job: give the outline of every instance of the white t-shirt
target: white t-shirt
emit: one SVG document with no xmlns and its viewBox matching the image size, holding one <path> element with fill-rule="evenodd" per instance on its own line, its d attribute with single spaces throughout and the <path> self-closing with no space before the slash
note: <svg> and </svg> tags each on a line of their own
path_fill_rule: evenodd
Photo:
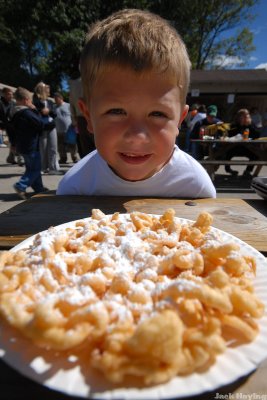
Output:
<svg viewBox="0 0 267 400">
<path fill-rule="evenodd" d="M 144 180 L 134 182 L 125 180 L 116 175 L 111 169 L 103 158 L 99 154 L 97 150 L 90 153 L 82 159 L 68 171 L 60 182 L 57 191 L 57 195 L 98 195 L 121 196 L 149 196 L 168 197 L 191 198 L 201 198 L 216 197 L 216 191 L 209 176 L 203 167 L 193 158 L 188 154 L 180 150 L 176 145 L 172 156 L 168 163 L 159 171 L 152 176 Z"/>
</svg>

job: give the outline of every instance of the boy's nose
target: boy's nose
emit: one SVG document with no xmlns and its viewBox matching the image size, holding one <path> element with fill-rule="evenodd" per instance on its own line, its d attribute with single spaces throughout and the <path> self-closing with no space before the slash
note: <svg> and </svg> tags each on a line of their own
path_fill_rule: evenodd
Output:
<svg viewBox="0 0 267 400">
<path fill-rule="evenodd" d="M 133 140 L 148 141 L 149 139 L 149 133 L 148 129 L 146 125 L 141 123 L 131 123 L 127 128 L 126 132 L 125 133 L 125 139 L 128 140 Z"/>
</svg>

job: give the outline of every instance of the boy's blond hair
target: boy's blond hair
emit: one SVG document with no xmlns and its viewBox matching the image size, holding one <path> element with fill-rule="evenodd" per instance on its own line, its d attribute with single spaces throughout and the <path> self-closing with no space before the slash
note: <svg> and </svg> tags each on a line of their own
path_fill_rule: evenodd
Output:
<svg viewBox="0 0 267 400">
<path fill-rule="evenodd" d="M 129 67 L 138 73 L 145 72 L 153 70 L 159 73 L 166 74 L 174 79 L 174 84 L 180 88 L 181 103 L 185 104 L 187 95 L 190 77 L 190 69 L 191 65 L 185 45 L 178 33 L 168 22 L 159 16 L 146 11 L 131 9 L 124 9 L 113 14 L 104 20 L 96 23 L 90 28 L 86 38 L 86 43 L 82 52 L 80 66 L 83 88 L 84 99 L 87 103 L 90 97 L 90 93 L 95 82 L 102 72 L 110 67 L 115 66 Z"/>
<path fill-rule="evenodd" d="M 15 92 L 14 95 L 14 96 L 17 101 L 21 101 L 29 99 L 30 101 L 32 98 L 32 93 L 26 89 L 22 87 L 18 87 Z"/>
</svg>

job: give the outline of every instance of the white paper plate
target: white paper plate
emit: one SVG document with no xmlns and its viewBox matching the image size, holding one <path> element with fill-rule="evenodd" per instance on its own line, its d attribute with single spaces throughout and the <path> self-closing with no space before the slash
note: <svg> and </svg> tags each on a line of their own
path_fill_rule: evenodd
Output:
<svg viewBox="0 0 267 400">
<path fill-rule="evenodd" d="M 34 346 L 31 342 L 23 337 L 14 329 L 2 323 L 0 327 L 0 355 L 5 362 L 21 373 L 37 382 L 50 388 L 70 395 L 74 395 L 86 398 L 112 400 L 119 399 L 132 400 L 167 399 L 191 396 L 214 390 L 220 387 L 231 383 L 255 370 L 260 362 L 264 360 L 267 356 L 267 264 L 264 256 L 247 244 L 235 237 L 215 228 L 211 228 L 220 233 L 223 240 L 237 242 L 241 247 L 241 251 L 254 256 L 257 263 L 257 275 L 254 285 L 257 296 L 262 300 L 266 307 L 264 316 L 258 322 L 260 329 L 259 334 L 254 342 L 234 348 L 228 348 L 225 353 L 219 356 L 215 364 L 205 373 L 195 373 L 185 377 L 176 377 L 167 383 L 147 388 L 127 387 L 115 387 L 104 380 L 102 375 L 88 368 L 86 360 L 78 363 L 76 355 L 70 353 L 63 355 L 59 352 L 47 351 Z M 32 243 L 34 236 L 14 247 L 13 251 L 27 247 Z M 60 229 L 73 226 L 76 221 L 60 225 L 55 229 Z M 189 220 L 178 218 L 183 222 L 188 222 Z"/>
</svg>

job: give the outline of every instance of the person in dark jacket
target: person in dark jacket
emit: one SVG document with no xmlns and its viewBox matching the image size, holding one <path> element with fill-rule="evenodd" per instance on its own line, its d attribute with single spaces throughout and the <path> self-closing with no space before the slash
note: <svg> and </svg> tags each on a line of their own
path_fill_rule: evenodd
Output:
<svg viewBox="0 0 267 400">
<path fill-rule="evenodd" d="M 49 129 L 45 128 L 40 137 L 40 148 L 42 167 L 42 171 L 49 174 L 56 175 L 61 175 L 62 173 L 59 165 L 57 156 L 58 154 L 57 132 L 56 132 L 55 123 L 52 128 Z M 50 97 L 50 86 L 43 82 L 39 82 L 36 86 L 34 90 L 33 103 L 38 111 L 42 119 L 45 123 L 53 121 L 56 116 L 54 109 L 54 104 Z"/>
<path fill-rule="evenodd" d="M 12 99 L 13 97 L 13 93 L 11 89 L 7 87 L 4 87 L 2 91 L 3 94 L 0 99 L 0 129 L 3 130 L 7 130 L 8 120 L 9 122 L 12 107 L 14 107 L 14 103 Z"/>
<path fill-rule="evenodd" d="M 42 192 L 49 190 L 43 185 L 41 173 L 41 159 L 39 149 L 39 137 L 45 128 L 49 128 L 42 120 L 38 112 L 32 103 L 32 96 L 30 92 L 24 88 L 20 87 L 15 91 L 16 104 L 11 121 L 14 132 L 16 148 L 23 156 L 25 163 L 25 171 L 24 173 L 17 183 L 14 184 L 14 188 L 21 199 L 26 199 L 26 190 L 28 187 L 32 187 L 36 194 Z"/>
<path fill-rule="evenodd" d="M 17 164 L 23 167 L 23 159 L 21 155 L 12 151 L 15 145 L 16 144 L 12 143 L 13 137 L 12 130 L 10 125 L 10 121 L 15 104 L 13 97 L 13 91 L 8 87 L 4 87 L 2 91 L 3 94 L 0 99 L 0 129 L 6 131 L 9 141 L 9 153 L 7 157 L 6 162 L 10 164 Z"/>
</svg>

